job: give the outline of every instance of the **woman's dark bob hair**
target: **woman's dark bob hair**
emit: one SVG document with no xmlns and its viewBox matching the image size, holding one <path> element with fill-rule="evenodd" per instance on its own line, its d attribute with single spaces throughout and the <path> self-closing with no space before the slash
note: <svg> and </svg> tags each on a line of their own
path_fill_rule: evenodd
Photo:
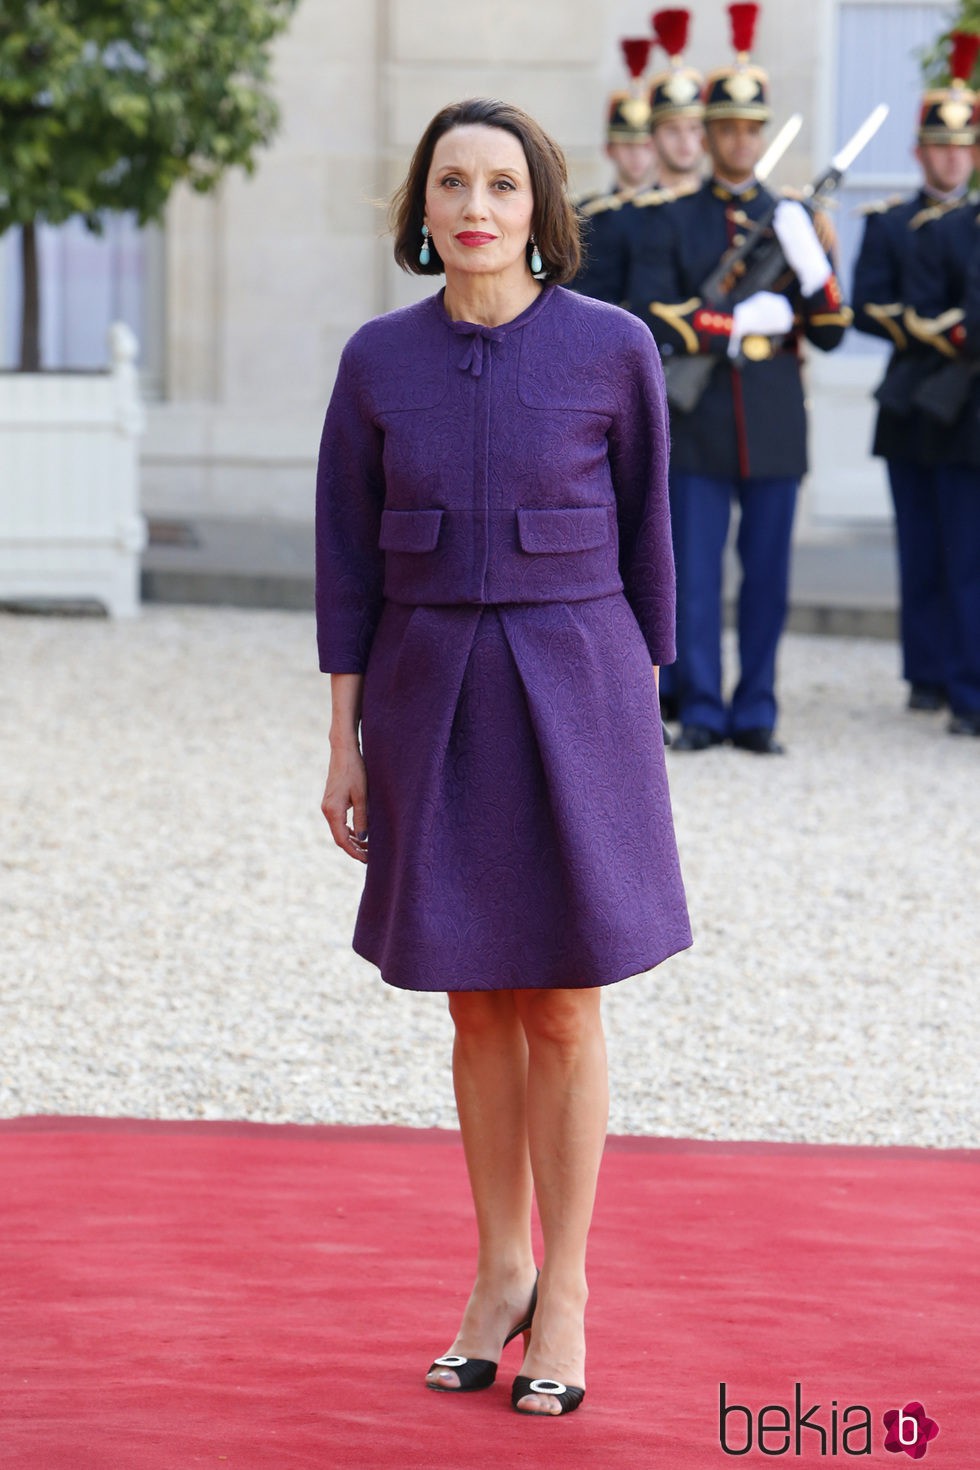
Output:
<svg viewBox="0 0 980 1470">
<path fill-rule="evenodd" d="M 420 275 L 441 275 L 445 268 L 432 240 L 429 244 L 429 264 L 419 264 L 426 185 L 437 140 L 454 128 L 475 124 L 503 129 L 519 139 L 527 161 L 534 202 L 532 229 L 549 283 L 566 284 L 578 274 L 581 257 L 578 219 L 567 195 L 567 167 L 561 150 L 537 122 L 517 106 L 492 99 L 472 99 L 444 107 L 428 125 L 415 150 L 405 180 L 393 196 L 389 216 L 396 262 L 407 272 Z"/>
</svg>

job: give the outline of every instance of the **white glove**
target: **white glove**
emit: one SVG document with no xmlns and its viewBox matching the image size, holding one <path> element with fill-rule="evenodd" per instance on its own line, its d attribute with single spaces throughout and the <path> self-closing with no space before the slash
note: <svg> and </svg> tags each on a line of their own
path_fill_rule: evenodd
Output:
<svg viewBox="0 0 980 1470">
<path fill-rule="evenodd" d="M 773 227 L 788 263 L 797 277 L 804 297 L 812 296 L 825 284 L 832 274 L 832 269 L 807 211 L 799 201 L 783 200 L 777 204 L 773 219 Z"/>
<path fill-rule="evenodd" d="M 759 291 L 733 307 L 733 326 L 727 351 L 730 357 L 735 358 L 739 354 L 743 337 L 753 335 L 769 337 L 786 335 L 793 326 L 793 310 L 786 296 L 766 291 Z"/>
</svg>

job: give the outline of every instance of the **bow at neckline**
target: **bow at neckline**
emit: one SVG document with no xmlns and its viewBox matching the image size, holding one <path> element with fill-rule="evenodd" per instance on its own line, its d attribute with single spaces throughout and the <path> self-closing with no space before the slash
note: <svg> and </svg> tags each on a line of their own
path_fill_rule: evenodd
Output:
<svg viewBox="0 0 980 1470">
<path fill-rule="evenodd" d="M 452 331 L 459 336 L 470 339 L 465 353 L 459 364 L 460 371 L 468 372 L 477 379 L 482 375 L 484 355 L 484 341 L 494 342 L 502 340 L 505 334 L 504 328 L 492 328 L 482 324 L 477 324 L 464 321 L 452 321 L 448 323 Z"/>
</svg>

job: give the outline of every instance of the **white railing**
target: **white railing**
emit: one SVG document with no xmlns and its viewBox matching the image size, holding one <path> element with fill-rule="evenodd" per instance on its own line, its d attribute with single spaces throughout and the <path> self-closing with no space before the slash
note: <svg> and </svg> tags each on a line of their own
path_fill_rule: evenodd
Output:
<svg viewBox="0 0 980 1470">
<path fill-rule="evenodd" d="M 0 373 L 0 602 L 67 600 L 95 600 L 116 616 L 133 616 L 139 609 L 140 554 L 146 543 L 146 526 L 139 507 L 138 440 L 146 424 L 135 371 L 138 342 L 126 324 L 116 323 L 109 329 L 110 369 L 104 373 Z"/>
</svg>

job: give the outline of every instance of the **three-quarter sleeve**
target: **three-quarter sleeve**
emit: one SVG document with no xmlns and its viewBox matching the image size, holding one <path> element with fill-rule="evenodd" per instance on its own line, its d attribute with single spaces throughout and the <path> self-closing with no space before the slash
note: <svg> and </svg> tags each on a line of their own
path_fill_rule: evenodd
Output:
<svg viewBox="0 0 980 1470">
<path fill-rule="evenodd" d="M 669 424 L 662 368 L 652 336 L 645 329 L 634 338 L 623 373 L 620 407 L 609 430 L 609 459 L 616 499 L 619 540 L 619 568 L 625 592 L 655 664 L 669 664 L 675 660 L 675 574 L 671 536 L 668 488 Z"/>
<path fill-rule="evenodd" d="M 367 396 L 360 384 L 354 347 L 350 342 L 344 351 L 322 431 L 317 466 L 315 532 L 316 559 L 315 596 L 319 668 L 326 673 L 363 673 L 381 609 L 385 553 L 379 548 L 380 519 L 384 501 L 383 433 L 372 419 Z"/>
</svg>

